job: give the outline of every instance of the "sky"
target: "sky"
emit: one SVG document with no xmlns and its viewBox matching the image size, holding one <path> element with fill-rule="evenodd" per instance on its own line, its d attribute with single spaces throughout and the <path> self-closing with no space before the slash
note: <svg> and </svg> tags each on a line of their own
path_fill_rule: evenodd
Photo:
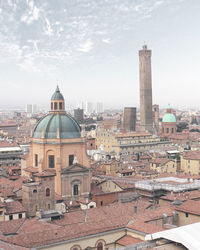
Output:
<svg viewBox="0 0 200 250">
<path fill-rule="evenodd" d="M 16 108 L 23 107 L 28 103 L 35 103 L 39 106 L 48 106 L 52 95 L 58 84 L 65 98 L 67 107 L 74 107 L 81 102 L 103 102 L 105 107 L 117 107 L 134 106 L 139 107 L 139 63 L 138 52 L 145 43 L 152 52 L 152 77 L 153 103 L 158 104 L 162 107 L 166 107 L 169 102 L 173 108 L 200 108 L 199 94 L 200 90 L 200 4 L 200 0 L 0 0 L 0 108 L 11 107 Z"/>
</svg>

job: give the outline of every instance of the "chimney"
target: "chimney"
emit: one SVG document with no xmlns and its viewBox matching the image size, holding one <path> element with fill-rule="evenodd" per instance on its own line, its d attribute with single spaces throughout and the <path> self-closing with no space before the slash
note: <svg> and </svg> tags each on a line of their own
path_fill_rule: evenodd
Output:
<svg viewBox="0 0 200 250">
<path fill-rule="evenodd" d="M 136 204 L 134 207 L 134 213 L 138 213 L 138 206 Z"/>
</svg>

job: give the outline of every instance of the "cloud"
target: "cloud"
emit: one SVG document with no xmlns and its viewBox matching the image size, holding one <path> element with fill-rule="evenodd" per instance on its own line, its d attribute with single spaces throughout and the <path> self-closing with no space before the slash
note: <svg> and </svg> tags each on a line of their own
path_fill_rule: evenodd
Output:
<svg viewBox="0 0 200 250">
<path fill-rule="evenodd" d="M 45 18 L 44 31 L 45 34 L 49 36 L 51 36 L 53 33 L 53 29 L 52 29 L 50 21 L 49 22 L 48 18 Z"/>
<path fill-rule="evenodd" d="M 38 8 L 34 5 L 34 1 L 32 0 L 27 0 L 27 10 L 25 14 L 21 17 L 21 21 L 27 23 L 25 24 L 30 24 L 34 21 L 37 21 L 39 18 L 40 9 Z"/>
<path fill-rule="evenodd" d="M 110 39 L 102 39 L 102 42 L 108 44 L 112 43 L 111 42 Z"/>
<path fill-rule="evenodd" d="M 92 41 L 90 40 L 92 39 L 88 39 L 84 42 L 86 43 L 81 44 L 79 48 L 78 47 L 78 51 L 85 53 L 87 53 L 93 49 L 93 45 L 94 45 Z"/>
</svg>

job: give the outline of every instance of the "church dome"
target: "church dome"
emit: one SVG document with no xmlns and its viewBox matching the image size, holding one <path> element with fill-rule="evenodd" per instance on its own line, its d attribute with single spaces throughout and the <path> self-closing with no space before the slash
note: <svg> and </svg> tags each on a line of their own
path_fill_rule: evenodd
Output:
<svg viewBox="0 0 200 250">
<path fill-rule="evenodd" d="M 56 90 L 53 95 L 52 94 L 51 100 L 64 100 L 64 98 L 62 94 L 61 94 L 58 85 L 56 89 Z"/>
<path fill-rule="evenodd" d="M 48 115 L 45 116 L 39 120 L 34 129 L 32 136 L 34 138 L 56 139 L 64 139 L 77 138 L 81 137 L 81 128 L 76 120 L 69 115 L 65 112 L 65 105 L 63 96 L 60 92 L 58 85 L 56 89 L 56 90 L 52 96 L 51 101 L 51 110 Z"/>
<path fill-rule="evenodd" d="M 55 139 L 57 138 L 64 139 L 77 138 L 81 137 L 81 129 L 78 123 L 70 115 L 61 113 L 56 113 L 54 114 L 50 113 L 41 119 L 39 121 L 36 125 L 33 132 L 32 137 L 35 138 Z"/>
<path fill-rule="evenodd" d="M 175 123 L 176 123 L 176 118 L 174 114 L 170 113 L 166 113 L 163 118 L 162 122 Z"/>
</svg>

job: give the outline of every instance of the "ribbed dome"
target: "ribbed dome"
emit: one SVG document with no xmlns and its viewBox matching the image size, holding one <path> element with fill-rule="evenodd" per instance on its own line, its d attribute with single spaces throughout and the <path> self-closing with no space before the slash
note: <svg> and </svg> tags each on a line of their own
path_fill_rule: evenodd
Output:
<svg viewBox="0 0 200 250">
<path fill-rule="evenodd" d="M 81 129 L 79 125 L 74 118 L 66 114 L 49 114 L 39 120 L 34 129 L 32 137 L 35 138 L 39 138 L 54 139 L 59 138 L 64 139 L 77 138 L 81 137 Z"/>
<path fill-rule="evenodd" d="M 51 100 L 64 100 L 64 98 L 62 94 L 61 94 L 58 85 L 56 89 L 56 90 L 53 95 L 52 94 Z"/>
<path fill-rule="evenodd" d="M 162 122 L 167 122 L 172 123 L 170 122 L 174 123 L 172 122 L 176 123 L 176 118 L 174 114 L 170 113 L 166 113 L 163 118 Z"/>
</svg>

